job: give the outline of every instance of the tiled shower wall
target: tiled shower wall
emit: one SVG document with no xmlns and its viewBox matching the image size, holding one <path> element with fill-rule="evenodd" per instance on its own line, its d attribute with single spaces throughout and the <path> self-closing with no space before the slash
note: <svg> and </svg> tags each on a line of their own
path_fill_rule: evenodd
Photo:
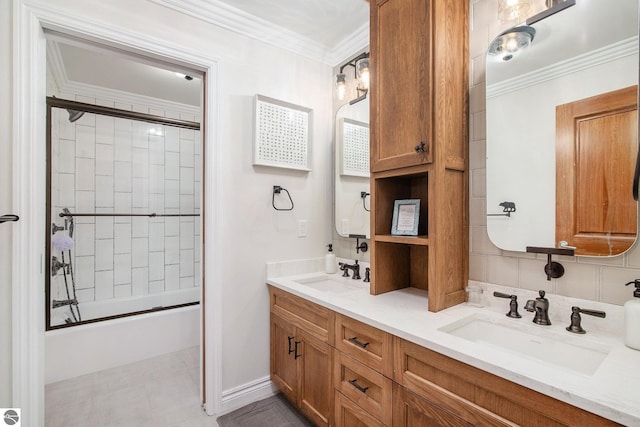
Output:
<svg viewBox="0 0 640 427">
<path fill-rule="evenodd" d="M 485 85 L 485 54 L 491 39 L 512 25 L 500 23 L 497 17 L 497 0 L 470 0 L 471 19 L 470 26 L 470 171 L 470 279 L 519 288 L 535 290 L 543 289 L 550 293 L 616 304 L 622 304 L 632 297 L 631 289 L 622 285 L 640 276 L 640 249 L 637 244 L 625 254 L 615 257 L 558 257 L 565 268 L 565 276 L 547 282 L 544 270 L 546 257 L 530 254 L 504 251 L 494 246 L 487 235 L 486 222 L 485 148 L 486 144 Z M 544 1 L 536 0 L 537 11 L 544 6 Z"/>
<path fill-rule="evenodd" d="M 65 221 L 57 216 L 65 206 L 72 212 L 90 213 L 199 214 L 201 181 L 201 137 L 198 131 L 92 114 L 86 114 L 75 123 L 69 123 L 66 110 L 54 108 L 52 127 L 52 220 L 60 226 Z M 140 296 L 200 286 L 200 217 L 75 217 L 74 269 L 78 301 L 82 303 L 134 296 Z M 195 121 L 195 117 L 136 107 L 135 111 Z M 52 288 L 52 299 L 66 299 L 62 284 Z M 127 110 L 135 109 L 130 105 L 106 105 Z M 77 99 L 90 104 L 94 100 Z"/>
</svg>

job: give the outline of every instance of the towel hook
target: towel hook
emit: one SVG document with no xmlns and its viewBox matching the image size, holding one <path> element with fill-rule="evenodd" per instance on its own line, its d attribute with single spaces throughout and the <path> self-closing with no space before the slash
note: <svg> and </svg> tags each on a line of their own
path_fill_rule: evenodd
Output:
<svg viewBox="0 0 640 427">
<path fill-rule="evenodd" d="M 284 188 L 280 186 L 274 185 L 273 188 L 272 201 L 272 205 L 275 210 L 280 211 L 289 211 L 293 210 L 294 206 L 294 204 L 290 194 L 287 189 Z M 291 208 L 277 208 L 275 205 L 275 195 L 281 193 L 281 191 L 285 191 L 287 194 L 289 198 L 291 204 Z"/>
</svg>

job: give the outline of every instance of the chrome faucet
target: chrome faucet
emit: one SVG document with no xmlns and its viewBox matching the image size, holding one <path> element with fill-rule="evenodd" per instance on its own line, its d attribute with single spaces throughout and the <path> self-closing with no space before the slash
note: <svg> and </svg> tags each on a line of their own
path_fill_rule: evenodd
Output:
<svg viewBox="0 0 640 427">
<path fill-rule="evenodd" d="M 545 291 L 540 289 L 539 293 L 539 297 L 534 300 L 528 300 L 525 306 L 525 309 L 530 312 L 535 312 L 533 322 L 540 325 L 552 325 L 548 315 L 549 305 L 549 300 L 545 296 Z"/>
<path fill-rule="evenodd" d="M 358 260 L 355 260 L 355 263 L 352 265 L 340 262 L 339 264 L 340 268 L 343 272 L 343 277 L 349 277 L 349 275 L 348 271 L 352 269 L 353 273 L 352 279 L 360 280 L 361 279 L 360 272 L 360 265 L 358 264 Z"/>
</svg>

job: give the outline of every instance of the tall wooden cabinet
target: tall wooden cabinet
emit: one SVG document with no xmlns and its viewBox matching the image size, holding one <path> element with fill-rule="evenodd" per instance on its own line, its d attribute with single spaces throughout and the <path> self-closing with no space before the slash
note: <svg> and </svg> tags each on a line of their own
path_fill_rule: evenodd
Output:
<svg viewBox="0 0 640 427">
<path fill-rule="evenodd" d="M 371 294 L 379 294 L 407 287 L 429 290 L 429 311 L 437 311 L 464 302 L 466 295 L 464 291 L 468 277 L 468 2 L 444 0 L 379 0 L 371 2 L 371 197 L 372 205 Z M 418 236 L 396 236 L 391 234 L 394 201 L 401 199 L 421 199 Z"/>
</svg>

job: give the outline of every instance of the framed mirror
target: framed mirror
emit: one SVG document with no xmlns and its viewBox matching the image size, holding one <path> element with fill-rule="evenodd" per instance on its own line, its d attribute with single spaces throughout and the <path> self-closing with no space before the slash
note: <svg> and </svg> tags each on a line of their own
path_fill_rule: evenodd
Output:
<svg viewBox="0 0 640 427">
<path fill-rule="evenodd" d="M 351 234 L 370 236 L 370 193 L 369 170 L 369 100 L 367 96 L 357 102 L 346 104 L 340 107 L 336 113 L 335 124 L 334 146 L 335 150 L 334 179 L 335 210 L 334 214 L 337 233 L 343 237 L 347 237 Z"/>
<path fill-rule="evenodd" d="M 638 56 L 638 0 L 619 0 L 614 3 L 595 0 L 578 0 L 575 5 L 527 26 L 515 27 L 520 35 L 530 34 L 531 41 L 511 42 L 521 48 L 507 53 L 510 34 L 501 34 L 492 43 L 486 58 L 486 120 L 487 232 L 492 242 L 502 250 L 525 251 L 527 246 L 558 247 L 576 247 L 575 255 L 612 256 L 622 253 L 634 244 L 637 234 L 637 206 L 632 193 L 633 173 L 638 149 L 637 114 Z M 622 91 L 627 98 L 619 101 Z"/>
</svg>

